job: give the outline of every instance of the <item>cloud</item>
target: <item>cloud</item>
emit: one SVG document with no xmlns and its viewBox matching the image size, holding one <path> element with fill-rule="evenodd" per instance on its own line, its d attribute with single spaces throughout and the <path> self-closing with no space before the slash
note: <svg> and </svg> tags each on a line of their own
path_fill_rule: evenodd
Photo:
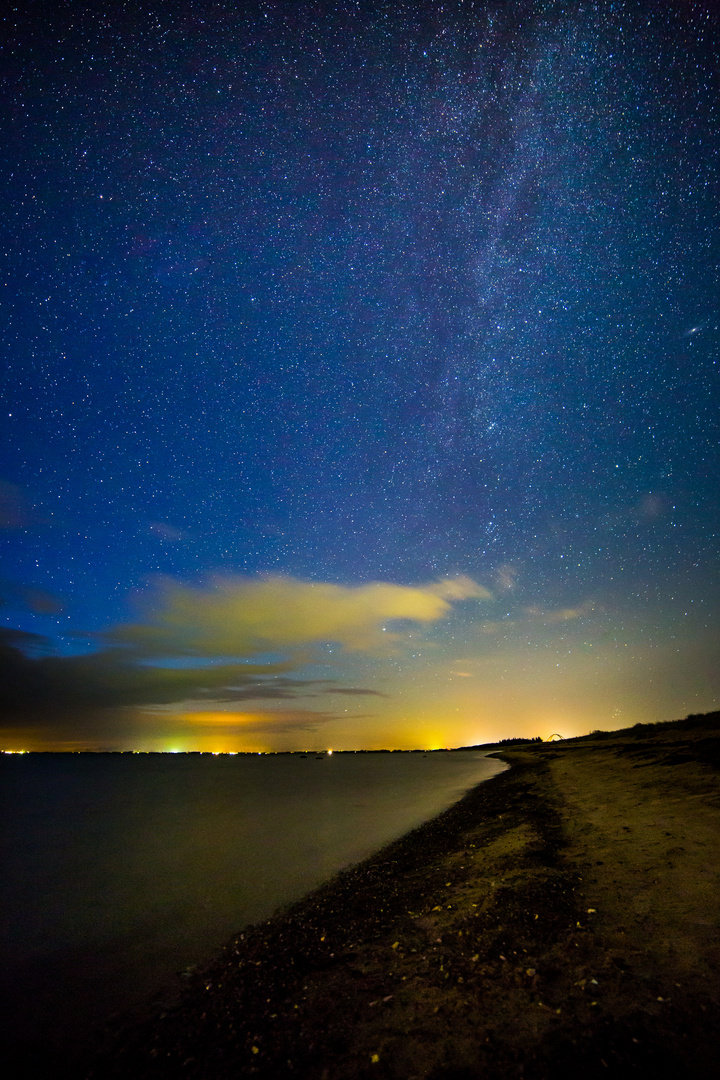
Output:
<svg viewBox="0 0 720 1080">
<path fill-rule="evenodd" d="M 39 635 L 3 630 L 0 634 L 0 709 L 5 712 L 29 713 L 36 715 L 45 711 L 57 714 L 150 703 L 167 703 L 198 694 L 227 689 L 234 695 L 264 696 L 267 681 L 287 671 L 291 665 L 287 662 L 262 664 L 242 663 L 213 665 L 201 667 L 175 667 L 148 665 L 127 658 L 118 650 L 104 650 L 96 653 L 76 656 L 28 655 L 31 650 L 36 654 L 49 651 L 49 643 Z"/>
<path fill-rule="evenodd" d="M 468 578 L 455 578 L 420 587 L 375 583 L 352 587 L 304 582 L 289 578 L 274 577 L 261 579 L 223 578 L 202 589 L 166 581 L 152 600 L 146 620 L 121 626 L 101 636 L 102 647 L 95 653 L 71 656 L 50 655 L 50 643 L 38 635 L 0 629 L 0 713 L 28 726 L 50 722 L 66 729 L 81 723 L 80 716 L 125 707 L 182 705 L 185 709 L 210 712 L 221 703 L 338 694 L 348 696 L 385 696 L 370 688 L 336 686 L 332 680 L 305 680 L 289 676 L 308 658 L 307 648 L 325 642 L 338 643 L 346 652 L 384 652 L 400 635 L 391 628 L 398 620 L 429 624 L 449 615 L 454 601 L 487 598 L 487 591 Z"/>
<path fill-rule="evenodd" d="M 416 587 L 377 583 L 353 587 L 300 581 L 289 577 L 270 577 L 258 580 L 246 578 L 220 578 L 206 588 L 194 588 L 175 582 L 164 582 L 157 607 L 144 621 L 119 627 L 105 637 L 107 644 L 124 647 L 146 658 L 189 656 L 237 657 L 292 650 L 322 643 L 337 643 L 349 652 L 383 652 L 397 636 L 388 625 L 403 620 L 429 624 L 449 615 L 453 601 L 490 598 L 488 591 L 465 576 Z"/>
<path fill-rule="evenodd" d="M 574 607 L 568 607 L 557 609 L 547 611 L 535 606 L 525 607 L 525 614 L 532 618 L 540 618 L 546 623 L 557 623 L 569 621 L 585 617 L 593 613 L 596 609 L 596 605 L 591 601 L 587 601 Z"/>
<path fill-rule="evenodd" d="M 24 591 L 23 596 L 24 601 L 28 608 L 35 613 L 40 614 L 57 614 L 63 611 L 64 607 L 63 601 L 57 596 L 45 590 L 36 588 L 29 588 Z"/>
<path fill-rule="evenodd" d="M 185 720 L 193 727 L 221 729 L 225 734 L 279 734 L 285 732 L 314 731 L 321 725 L 343 718 L 342 714 L 304 709 L 261 710 L 241 713 L 212 708 L 212 702 L 208 708 L 174 712 L 173 719 Z"/>
<path fill-rule="evenodd" d="M 509 564 L 503 564 L 498 568 L 496 577 L 499 585 L 503 590 L 510 590 L 514 588 L 518 574 L 518 569 Z"/>
<path fill-rule="evenodd" d="M 489 600 L 493 598 L 493 594 L 485 588 L 466 575 L 460 575 L 453 578 L 443 579 L 436 583 L 427 587 L 428 591 L 448 601 L 454 601 L 472 599 L 480 599 Z"/>
<path fill-rule="evenodd" d="M 388 697 L 389 695 L 376 690 L 370 689 L 350 687 L 351 688 L 335 687 L 328 690 L 328 693 L 352 696 L 365 696 L 369 695 L 383 697 Z"/>
<path fill-rule="evenodd" d="M 56 614 L 62 611 L 65 605 L 61 598 L 43 589 L 5 580 L 0 580 L 0 605 L 27 609 L 37 614 Z"/>
<path fill-rule="evenodd" d="M 232 710 L 239 702 L 263 700 L 288 700 L 326 695 L 374 696 L 387 697 L 388 695 L 369 688 L 346 688 L 337 686 L 332 679 L 302 679 L 272 674 L 266 677 L 240 685 L 230 685 L 217 687 L 205 686 L 195 688 L 195 698 L 179 701 L 175 698 L 169 703 L 155 703 L 158 711 L 170 709 L 207 709 L 211 698 L 213 707 L 222 706 Z M 219 673 L 228 672 L 230 665 L 224 665 L 214 668 Z M 199 669 L 191 668 L 196 674 Z M 244 672 L 248 665 L 243 665 Z"/>
<path fill-rule="evenodd" d="M 185 538 L 182 531 L 169 523 L 157 521 L 150 521 L 147 525 L 147 532 L 151 535 L 168 542 L 177 542 Z"/>
<path fill-rule="evenodd" d="M 16 657 L 24 662 L 28 660 L 27 653 L 31 656 L 46 653 L 50 648 L 50 643 L 44 636 L 35 633 L 9 628 L 0 628 L 0 672 L 3 667 L 3 661 L 7 658 Z"/>
</svg>

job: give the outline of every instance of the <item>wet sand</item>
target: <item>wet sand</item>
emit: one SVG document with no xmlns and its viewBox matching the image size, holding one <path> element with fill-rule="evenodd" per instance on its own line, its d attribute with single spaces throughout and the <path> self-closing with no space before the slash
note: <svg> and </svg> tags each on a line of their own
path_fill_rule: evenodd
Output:
<svg viewBox="0 0 720 1080">
<path fill-rule="evenodd" d="M 108 1038 L 104 1053 L 85 1074 L 96 1080 L 113 1077 L 269 1078 L 467 1080 L 478 1077 L 715 1077 L 720 1054 L 720 721 L 720 713 L 671 724 L 499 751 L 512 769 L 480 785 L 450 809 L 272 919 L 241 934 L 205 969 L 189 974 L 180 1000 L 154 1004 Z"/>
</svg>

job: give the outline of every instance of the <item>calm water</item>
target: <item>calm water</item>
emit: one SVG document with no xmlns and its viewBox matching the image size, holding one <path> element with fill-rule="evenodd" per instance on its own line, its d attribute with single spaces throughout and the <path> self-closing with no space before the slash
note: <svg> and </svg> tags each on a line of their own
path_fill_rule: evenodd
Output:
<svg viewBox="0 0 720 1080">
<path fill-rule="evenodd" d="M 8 1037 L 65 1049 L 86 1038 L 89 1030 L 113 1012 L 130 1006 L 168 985 L 180 970 L 209 956 L 236 931 L 302 895 L 340 869 L 360 859 L 453 803 L 469 788 L 505 768 L 479 752 L 452 753 L 307 756 L 33 755 L 0 757 L 0 781 L 3 803 L 0 953 Z"/>
</svg>

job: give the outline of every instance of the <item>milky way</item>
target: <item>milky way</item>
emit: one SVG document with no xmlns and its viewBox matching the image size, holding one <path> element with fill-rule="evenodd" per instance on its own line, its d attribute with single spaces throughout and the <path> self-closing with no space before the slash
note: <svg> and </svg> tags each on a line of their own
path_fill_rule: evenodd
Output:
<svg viewBox="0 0 720 1080">
<path fill-rule="evenodd" d="M 380 582 L 422 588 L 463 575 L 483 594 L 457 598 L 437 624 L 387 623 L 395 648 L 354 656 L 331 638 L 300 657 L 263 638 L 253 657 L 332 684 L 319 702 L 298 692 L 301 708 L 318 711 L 318 746 L 332 729 L 348 745 L 423 741 L 445 745 L 566 725 L 569 732 L 717 707 L 718 353 L 719 24 L 711 3 L 346 3 L 148 4 L 129 10 L 86 4 L 19 11 L 4 26 L 3 405 L 1 482 L 3 626 L 47 639 L 8 638 L 10 670 L 33 645 L 65 655 L 107 648 L 112 626 L 136 621 L 135 598 L 158 611 L 157 575 L 204 590 L 261 575 L 350 588 Z M 349 680 L 374 694 L 357 709 L 331 693 Z M 17 719 L 17 693 L 6 725 L 13 733 L 39 722 Z"/>
</svg>

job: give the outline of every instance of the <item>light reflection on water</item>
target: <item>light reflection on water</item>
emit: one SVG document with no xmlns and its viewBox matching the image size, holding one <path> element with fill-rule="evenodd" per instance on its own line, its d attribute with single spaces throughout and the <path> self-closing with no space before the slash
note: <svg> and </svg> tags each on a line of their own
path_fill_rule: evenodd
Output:
<svg viewBox="0 0 720 1080">
<path fill-rule="evenodd" d="M 153 993 L 184 967 L 205 959 L 235 932 L 258 920 L 452 804 L 464 791 L 505 768 L 500 762 L 474 752 L 311 756 L 28 755 L 0 761 L 4 808 L 3 872 L 0 884 L 3 906 L 0 958 L 13 1011 L 5 1016 L 12 1036 L 72 1041 L 113 1011 L 127 1007 Z"/>
</svg>

